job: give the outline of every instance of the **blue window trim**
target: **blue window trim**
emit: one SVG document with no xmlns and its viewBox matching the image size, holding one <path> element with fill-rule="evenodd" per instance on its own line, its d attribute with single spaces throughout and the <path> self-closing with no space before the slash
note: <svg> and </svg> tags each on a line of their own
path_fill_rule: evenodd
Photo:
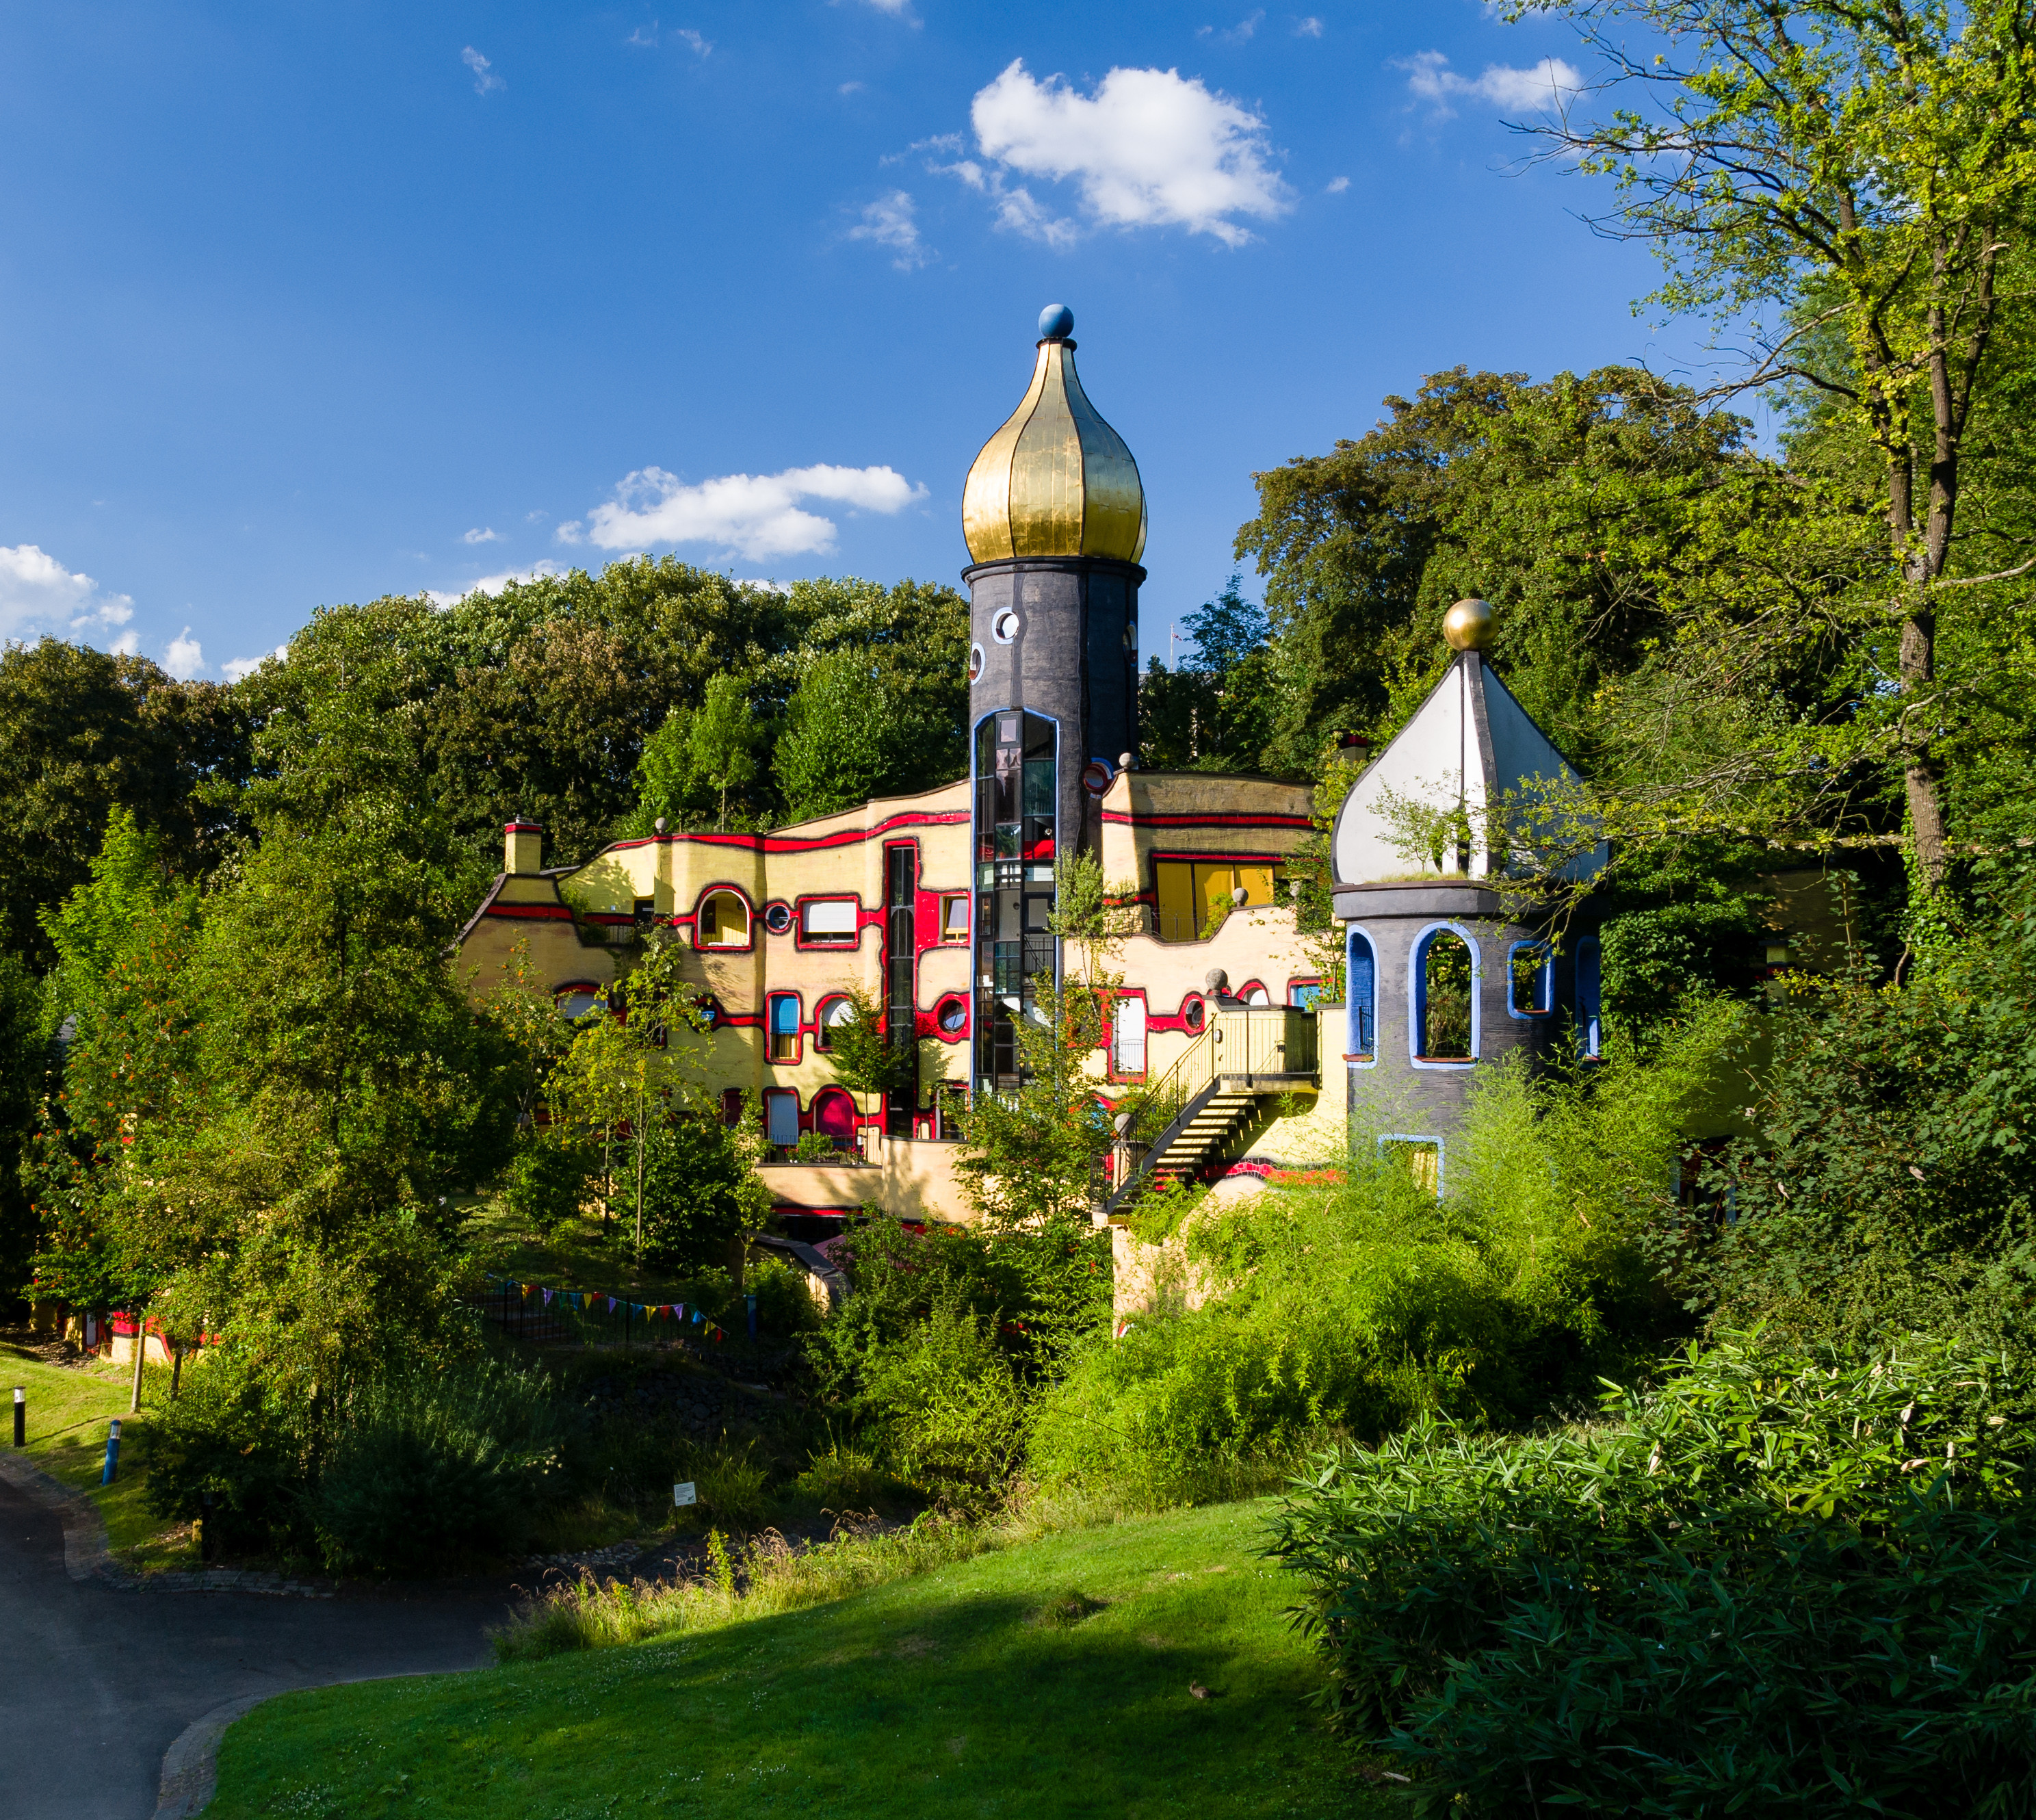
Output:
<svg viewBox="0 0 2036 1820">
<path fill-rule="evenodd" d="M 1462 1071 L 1476 1067 L 1481 1052 L 1482 957 L 1477 940 L 1465 926 L 1450 920 L 1428 924 L 1416 935 L 1410 948 L 1408 979 L 1408 1042 L 1410 1065 L 1419 1070 Z M 1426 946 L 1435 936 L 1445 931 L 1461 938 L 1469 950 L 1472 964 L 1470 1001 L 1470 1057 L 1464 1060 L 1423 1059 L 1420 1054 L 1423 1018 Z"/>
<path fill-rule="evenodd" d="M 1585 935 L 1578 941 L 1575 958 L 1575 1005 L 1579 1044 L 1584 1059 L 1597 1060 L 1602 1056 L 1601 946 L 1597 935 Z"/>
<path fill-rule="evenodd" d="M 1346 1057 L 1355 1058 L 1350 1066 L 1370 1068 L 1378 1066 L 1378 946 L 1367 931 L 1354 923 L 1348 925 L 1346 941 Z M 1355 963 L 1359 943 L 1363 942 L 1370 967 L 1370 989 L 1361 995 L 1357 989 Z M 1363 1021 L 1367 1018 L 1371 1025 L 1371 1044 L 1367 1051 L 1363 1040 Z"/>
<path fill-rule="evenodd" d="M 1432 1144 L 1436 1154 L 1436 1194 L 1438 1199 L 1442 1199 L 1446 1181 L 1446 1141 L 1441 1135 L 1425 1134 L 1382 1133 L 1377 1138 L 1377 1152 L 1382 1159 L 1386 1146 L 1389 1143 Z"/>
<path fill-rule="evenodd" d="M 1514 942 L 1508 949 L 1506 957 L 1506 1006 L 1510 1017 L 1525 1021 L 1553 1017 L 1555 1008 L 1552 950 L 1546 943 L 1529 941 Z M 1522 1010 L 1515 1002 L 1515 991 L 1518 976 L 1515 970 L 1515 957 L 1523 950 L 1540 952 L 1543 959 L 1537 972 L 1538 995 L 1545 1003 L 1544 1009 Z"/>
</svg>

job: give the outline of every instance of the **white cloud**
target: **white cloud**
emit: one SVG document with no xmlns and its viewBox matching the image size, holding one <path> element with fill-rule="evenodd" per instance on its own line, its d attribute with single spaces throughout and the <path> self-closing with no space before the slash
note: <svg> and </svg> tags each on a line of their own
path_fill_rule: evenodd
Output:
<svg viewBox="0 0 2036 1820">
<path fill-rule="evenodd" d="M 221 666 L 222 673 L 230 682 L 239 682 L 272 658 L 279 662 L 287 658 L 288 646 L 285 644 L 278 645 L 273 651 L 251 657 L 228 660 Z"/>
<path fill-rule="evenodd" d="M 844 96 L 863 91 L 865 84 L 858 80 L 852 80 L 839 85 L 838 93 Z"/>
<path fill-rule="evenodd" d="M 171 641 L 166 650 L 164 666 L 172 675 L 184 680 L 194 678 L 204 669 L 202 643 L 190 636 L 191 629 L 187 625 L 176 639 Z"/>
<path fill-rule="evenodd" d="M 1199 28 L 1197 36 L 1205 37 L 1213 36 L 1225 43 L 1240 44 L 1248 42 L 1265 17 L 1264 10 L 1259 9 L 1233 28 L 1223 29 L 1206 25 Z"/>
<path fill-rule="evenodd" d="M 1294 36 L 1319 39 L 1324 35 L 1325 27 L 1322 21 L 1318 17 L 1309 16 L 1298 19 L 1294 28 Z"/>
<path fill-rule="evenodd" d="M 1348 176 L 1339 176 L 1329 182 L 1325 187 L 1325 194 L 1337 195 L 1349 189 L 1351 180 Z"/>
<path fill-rule="evenodd" d="M 1038 82 L 1018 60 L 974 96 L 971 116 L 981 153 L 998 168 L 987 171 L 971 160 L 941 168 L 998 198 L 1000 224 L 1055 244 L 1075 237 L 1075 225 L 1045 209 L 1024 187 L 1007 186 L 1005 172 L 1054 181 L 1073 179 L 1094 224 L 1120 227 L 1181 225 L 1237 247 L 1252 237 L 1235 217 L 1273 218 L 1290 207 L 1285 184 L 1267 162 L 1272 155 L 1261 116 L 1171 70 L 1113 68 L 1089 96 L 1082 96 L 1057 75 Z"/>
<path fill-rule="evenodd" d="M 503 534 L 489 527 L 484 528 L 477 527 L 469 529 L 463 534 L 462 541 L 468 545 L 480 545 L 502 540 Z"/>
<path fill-rule="evenodd" d="M 46 632 L 66 634 L 88 641 L 119 633 L 109 649 L 130 654 L 138 648 L 138 635 L 132 631 L 119 632 L 134 617 L 131 597 L 104 593 L 90 576 L 69 571 L 34 544 L 0 547 L 0 638 L 22 639 Z"/>
<path fill-rule="evenodd" d="M 1450 70 L 1446 54 L 1430 50 L 1390 65 L 1408 72 L 1408 89 L 1417 99 L 1432 104 L 1433 117 L 1441 120 L 1454 116 L 1453 100 L 1482 101 L 1502 108 L 1524 110 L 1553 107 L 1582 89 L 1582 73 L 1563 59 L 1548 56 L 1529 69 L 1491 64 L 1474 79 Z"/>
<path fill-rule="evenodd" d="M 895 249 L 894 266 L 901 270 L 911 270 L 926 263 L 930 254 L 923 244 L 916 221 L 916 204 L 909 193 L 897 189 L 865 206 L 858 224 L 847 230 L 846 239 L 864 240 Z"/>
<path fill-rule="evenodd" d="M 470 45 L 462 50 L 462 60 L 475 75 L 474 88 L 476 93 L 484 96 L 491 92 L 506 89 L 506 80 L 492 72 L 490 60 Z"/>
<path fill-rule="evenodd" d="M 526 583 L 560 573 L 559 565 L 544 558 L 525 569 L 503 572 L 473 580 L 452 591 L 427 591 L 427 598 L 437 607 L 444 609 L 477 592 L 492 596 L 500 595 L 511 583 Z"/>
<path fill-rule="evenodd" d="M 685 28 L 678 29 L 675 35 L 698 55 L 703 58 L 711 55 L 713 44 L 696 29 Z"/>
<path fill-rule="evenodd" d="M 583 538 L 605 549 L 692 543 L 715 546 L 751 561 L 827 553 L 835 547 L 835 525 L 828 518 L 800 508 L 801 500 L 823 500 L 888 515 L 929 497 L 925 485 L 911 484 L 888 466 L 850 468 L 822 464 L 761 476 L 734 474 L 690 485 L 654 466 L 630 474 L 617 487 L 615 498 L 590 512 L 583 528 L 578 521 L 558 527 L 559 541 L 575 543 Z"/>
<path fill-rule="evenodd" d="M 910 0 L 864 0 L 872 9 L 888 17 L 918 23 L 911 11 Z"/>
<path fill-rule="evenodd" d="M 632 31 L 624 43 L 639 47 L 654 48 L 658 45 L 659 22 L 654 20 L 648 28 L 639 27 Z"/>
</svg>

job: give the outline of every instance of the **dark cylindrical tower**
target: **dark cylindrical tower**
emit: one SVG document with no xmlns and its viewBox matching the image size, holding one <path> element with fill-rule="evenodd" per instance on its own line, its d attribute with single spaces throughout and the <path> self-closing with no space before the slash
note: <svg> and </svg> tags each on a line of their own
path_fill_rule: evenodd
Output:
<svg viewBox="0 0 2036 1820">
<path fill-rule="evenodd" d="M 1048 927 L 1059 858 L 1098 841 L 1097 804 L 1122 754 L 1137 748 L 1137 602 L 1145 530 L 1143 487 L 1129 450 L 1086 399 L 1074 368 L 1072 312 L 1056 304 L 1042 313 L 1034 376 L 1024 401 L 975 459 L 964 490 L 964 533 L 975 564 L 963 573 L 971 595 L 971 705 L 976 897 L 976 1085 L 1014 1087 L 1020 1074 L 1015 1027 L 1034 1000 L 1037 979 L 1058 972 L 1058 948 Z"/>
</svg>

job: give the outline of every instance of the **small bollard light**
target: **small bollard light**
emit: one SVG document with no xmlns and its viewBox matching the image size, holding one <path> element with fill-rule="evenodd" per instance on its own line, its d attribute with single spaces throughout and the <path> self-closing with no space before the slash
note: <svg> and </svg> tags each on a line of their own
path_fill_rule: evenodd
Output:
<svg viewBox="0 0 2036 1820">
<path fill-rule="evenodd" d="M 745 1294 L 748 1335 L 753 1341 L 757 1336 L 757 1298 L 754 1293 Z"/>
<path fill-rule="evenodd" d="M 116 1476 L 118 1456 L 122 1425 L 120 1418 L 113 1418 L 111 1422 L 101 1485 L 112 1484 Z"/>
<path fill-rule="evenodd" d="M 13 1393 L 13 1446 L 17 1449 L 25 1447 L 25 1418 L 26 1396 L 25 1386 L 15 1386 Z"/>
</svg>

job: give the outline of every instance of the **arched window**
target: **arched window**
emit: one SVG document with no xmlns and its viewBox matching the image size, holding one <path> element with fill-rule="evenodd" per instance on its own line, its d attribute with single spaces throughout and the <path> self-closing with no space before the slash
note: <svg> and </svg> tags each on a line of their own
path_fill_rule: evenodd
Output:
<svg viewBox="0 0 2036 1820">
<path fill-rule="evenodd" d="M 1373 946 L 1367 935 L 1352 926 L 1347 935 L 1346 991 L 1348 1019 L 1348 1054 L 1370 1061 L 1376 1059 L 1376 968 Z"/>
<path fill-rule="evenodd" d="M 834 1142 L 838 1148 L 846 1150 L 854 1147 L 857 1128 L 857 1111 L 850 1093 L 841 1089 L 830 1087 L 815 1094 L 812 1107 L 813 1129 Z"/>
<path fill-rule="evenodd" d="M 602 988 L 591 983 L 579 982 L 562 987 L 557 990 L 556 1003 L 560 1013 L 569 1021 L 577 1021 L 603 1002 Z"/>
<path fill-rule="evenodd" d="M 745 901 L 734 891 L 719 890 L 709 893 L 701 903 L 696 918 L 696 946 L 702 948 L 748 947 L 751 938 L 749 910 Z"/>
<path fill-rule="evenodd" d="M 1596 1059 L 1602 1053 L 1601 950 L 1598 937 L 1590 935 L 1578 940 L 1576 953 L 1576 1010 L 1582 1052 L 1586 1058 Z"/>
<path fill-rule="evenodd" d="M 1553 961 L 1552 948 L 1542 942 L 1515 942 L 1508 952 L 1508 1010 L 1513 1017 L 1521 1018 L 1545 1017 L 1553 1013 Z"/>
<path fill-rule="evenodd" d="M 1476 1060 L 1478 1047 L 1478 963 L 1475 951 L 1465 935 L 1452 926 L 1440 925 L 1423 932 L 1415 944 L 1410 969 L 1412 1057 L 1416 1064 L 1465 1065 Z"/>
<path fill-rule="evenodd" d="M 1261 982 L 1254 980 L 1239 989 L 1239 996 L 1246 1007 L 1269 1007 L 1272 1003 L 1269 990 Z"/>
<path fill-rule="evenodd" d="M 816 1010 L 814 1044 L 816 1050 L 824 1052 L 831 1050 L 833 1044 L 833 1032 L 852 1020 L 854 1015 L 854 1006 L 846 996 L 835 995 L 822 999 Z"/>
</svg>

